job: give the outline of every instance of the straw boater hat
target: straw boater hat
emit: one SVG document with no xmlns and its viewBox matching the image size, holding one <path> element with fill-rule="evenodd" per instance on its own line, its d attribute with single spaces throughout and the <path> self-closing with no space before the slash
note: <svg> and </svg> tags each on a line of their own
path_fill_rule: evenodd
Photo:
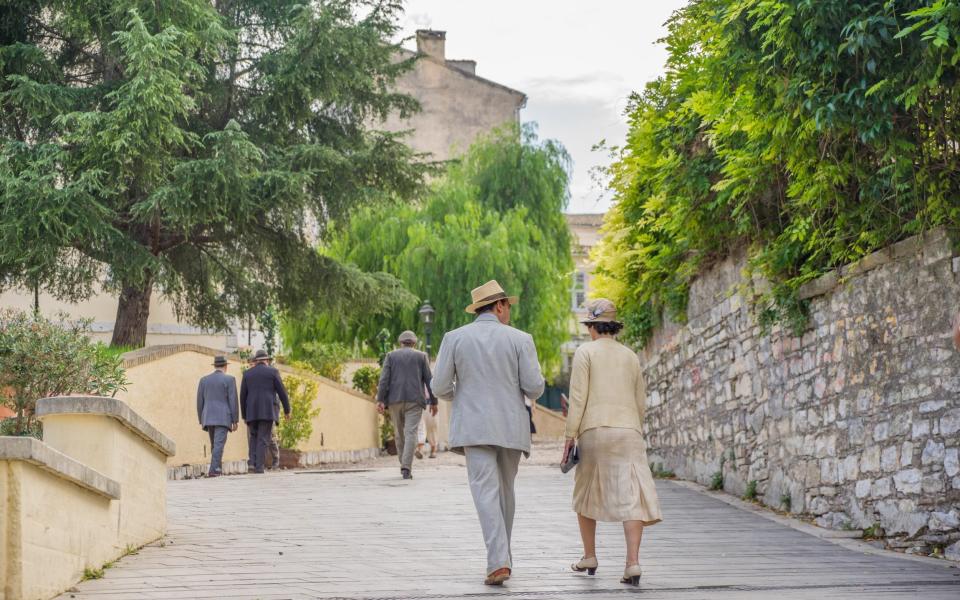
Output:
<svg viewBox="0 0 960 600">
<path fill-rule="evenodd" d="M 600 298 L 588 302 L 586 306 L 587 315 L 585 319 L 581 321 L 583 324 L 605 322 L 617 322 L 617 310 L 613 302 L 604 298 Z"/>
<path fill-rule="evenodd" d="M 405 342 L 411 342 L 415 344 L 417 341 L 417 337 L 415 333 L 409 330 L 406 330 L 401 333 L 398 338 L 398 342 L 402 344 Z"/>
<path fill-rule="evenodd" d="M 473 302 L 465 310 L 467 313 L 474 314 L 478 308 L 482 307 L 500 300 L 507 299 L 511 305 L 516 304 L 519 299 L 515 296 L 508 297 L 500 285 L 496 280 L 492 280 L 472 290 L 471 293 Z"/>
</svg>

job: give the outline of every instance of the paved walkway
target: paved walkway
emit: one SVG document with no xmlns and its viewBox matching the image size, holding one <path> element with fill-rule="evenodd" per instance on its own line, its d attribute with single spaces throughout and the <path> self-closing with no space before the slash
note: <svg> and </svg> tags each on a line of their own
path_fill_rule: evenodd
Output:
<svg viewBox="0 0 960 600">
<path fill-rule="evenodd" d="M 518 512 L 514 539 L 515 575 L 503 589 L 483 587 L 484 551 L 463 468 L 450 459 L 417 469 L 414 481 L 401 481 L 395 468 L 345 473 L 287 472 L 169 483 L 169 538 L 120 561 L 100 580 L 85 582 L 61 598 L 112 600 L 170 598 L 266 598 L 432 599 L 484 596 L 495 598 L 619 598 L 638 593 L 647 598 L 791 599 L 800 598 L 921 598 L 928 600 L 960 598 L 960 569 L 888 555 L 852 550 L 793 529 L 675 482 L 657 481 L 666 521 L 646 531 L 641 558 L 645 571 L 640 589 L 622 586 L 622 531 L 618 525 L 604 523 L 599 530 L 600 568 L 595 578 L 571 574 L 566 566 L 578 557 L 579 541 L 575 519 L 568 506 L 573 478 L 547 466 L 522 465 L 518 485 Z"/>
</svg>

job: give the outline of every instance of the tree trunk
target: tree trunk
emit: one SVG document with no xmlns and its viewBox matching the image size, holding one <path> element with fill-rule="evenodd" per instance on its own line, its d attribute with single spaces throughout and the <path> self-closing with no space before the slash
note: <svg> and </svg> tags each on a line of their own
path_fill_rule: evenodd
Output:
<svg viewBox="0 0 960 600">
<path fill-rule="evenodd" d="M 152 289 L 152 277 L 148 277 L 141 285 L 124 285 L 119 298 L 117 314 L 111 341 L 111 346 L 127 346 L 138 348 L 145 346 L 147 327 Z"/>
</svg>

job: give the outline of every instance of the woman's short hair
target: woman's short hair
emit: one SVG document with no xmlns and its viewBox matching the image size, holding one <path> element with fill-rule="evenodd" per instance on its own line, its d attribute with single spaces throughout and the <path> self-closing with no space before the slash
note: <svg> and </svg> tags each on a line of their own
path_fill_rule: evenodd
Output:
<svg viewBox="0 0 960 600">
<path fill-rule="evenodd" d="M 610 321 L 606 322 L 598 322 L 588 323 L 587 326 L 593 328 L 599 334 L 604 335 L 608 334 L 617 335 L 623 328 L 623 323 L 615 321 Z"/>
</svg>

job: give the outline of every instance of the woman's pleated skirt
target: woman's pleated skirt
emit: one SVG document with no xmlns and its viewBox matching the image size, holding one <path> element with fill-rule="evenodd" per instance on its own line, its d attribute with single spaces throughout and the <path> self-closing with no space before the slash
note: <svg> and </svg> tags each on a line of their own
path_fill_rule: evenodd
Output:
<svg viewBox="0 0 960 600">
<path fill-rule="evenodd" d="M 589 518 L 605 522 L 642 521 L 646 526 L 660 522 L 662 518 L 654 480 L 647 461 L 646 448 L 642 434 L 634 429 L 599 427 L 583 432 L 578 441 L 580 452 L 580 461 L 575 470 L 573 505 L 575 512 Z"/>
</svg>

